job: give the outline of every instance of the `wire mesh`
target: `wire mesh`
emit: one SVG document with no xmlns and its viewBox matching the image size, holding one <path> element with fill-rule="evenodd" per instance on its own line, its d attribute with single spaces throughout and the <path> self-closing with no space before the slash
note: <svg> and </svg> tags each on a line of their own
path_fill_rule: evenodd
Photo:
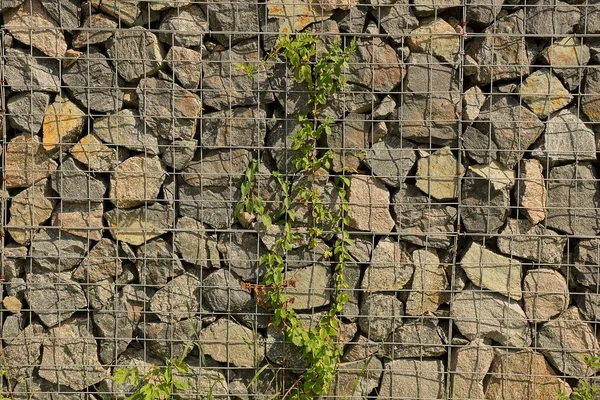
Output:
<svg viewBox="0 0 600 400">
<path fill-rule="evenodd" d="M 2 171 L 0 273 L 0 376 L 3 396 L 9 399 L 123 399 L 135 391 L 134 385 L 114 382 L 120 368 L 141 373 L 181 358 L 190 369 L 175 375 L 187 384 L 173 388 L 173 398 L 288 399 L 301 383 L 308 359 L 272 322 L 274 312 L 261 302 L 265 266 L 260 257 L 272 250 L 281 232 L 267 227 L 251 213 L 236 214 L 248 165 L 259 160 L 252 194 L 264 201 L 266 213 L 275 216 L 287 201 L 274 171 L 290 182 L 293 196 L 303 184 L 315 191 L 330 211 L 341 207 L 334 176 L 349 178 L 350 256 L 345 274 L 349 300 L 341 314 L 337 344 L 343 351 L 326 399 L 559 399 L 587 386 L 598 395 L 597 368 L 584 360 L 599 353 L 597 320 L 600 294 L 600 214 L 597 160 L 600 87 L 600 6 L 592 0 L 467 0 L 331 1 L 269 0 L 264 2 L 157 0 L 0 0 L 3 21 L 1 31 Z M 329 97 L 321 115 L 332 119 L 331 133 L 318 141 L 319 154 L 332 151 L 331 167 L 303 177 L 293 163 L 292 139 L 300 128 L 298 116 L 310 109 L 308 87 L 295 82 L 291 66 L 280 57 L 268 59 L 280 36 L 301 31 L 314 33 L 323 49 L 339 39 L 343 48 L 356 39 L 356 49 L 342 74 L 348 82 L 343 91 Z M 292 308 L 305 328 L 316 327 L 333 302 L 336 257 L 327 257 L 336 240 L 335 227 L 324 224 L 316 246 L 307 246 L 307 231 L 316 218 L 301 200 L 292 196 L 293 228 L 303 238 L 285 253 L 285 274 Z M 239 65 L 257 66 L 250 77 Z"/>
</svg>

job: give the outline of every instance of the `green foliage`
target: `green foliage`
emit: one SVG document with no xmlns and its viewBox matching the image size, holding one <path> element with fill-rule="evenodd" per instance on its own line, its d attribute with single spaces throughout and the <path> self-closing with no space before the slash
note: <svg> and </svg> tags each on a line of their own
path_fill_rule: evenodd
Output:
<svg viewBox="0 0 600 400">
<path fill-rule="evenodd" d="M 571 396 L 564 393 L 561 393 L 558 397 L 559 400 L 596 400 L 600 399 L 600 388 L 592 383 L 589 379 L 585 378 L 586 379 L 580 379 L 578 386 L 573 389 Z M 596 355 L 590 355 L 583 358 L 589 370 L 596 371 L 600 369 L 600 356 Z"/>
</svg>

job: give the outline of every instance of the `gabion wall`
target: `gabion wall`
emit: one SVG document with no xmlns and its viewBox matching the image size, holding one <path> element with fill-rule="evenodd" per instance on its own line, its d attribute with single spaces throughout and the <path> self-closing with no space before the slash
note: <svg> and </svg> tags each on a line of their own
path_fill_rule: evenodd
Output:
<svg viewBox="0 0 600 400">
<path fill-rule="evenodd" d="M 273 245 L 276 234 L 251 218 L 234 218 L 244 172 L 253 159 L 259 160 L 258 191 L 272 214 L 282 207 L 281 189 L 270 174 L 278 170 L 294 181 L 290 143 L 308 99 L 306 86 L 294 82 L 289 67 L 279 59 L 261 64 L 281 33 L 311 31 L 326 44 L 339 36 L 344 46 L 356 37 L 357 48 L 344 74 L 348 82 L 344 92 L 331 97 L 324 113 L 335 121 L 330 135 L 319 144 L 334 153 L 331 169 L 322 171 L 315 188 L 334 207 L 333 175 L 344 174 L 350 178 L 351 261 L 345 274 L 350 286 L 338 342 L 345 350 L 328 397 L 345 399 L 555 399 L 597 378 L 582 357 L 600 353 L 597 331 L 600 284 L 600 214 L 596 132 L 600 122 L 600 4 L 591 0 L 397 0 L 249 1 L 2 0 L 2 133 L 1 346 L 2 394 L 9 399 L 123 399 L 133 387 L 112 382 L 117 367 L 147 369 L 183 355 L 191 339 L 201 345 L 188 354 L 190 388 L 175 391 L 175 398 L 284 399 L 306 366 L 301 352 L 270 322 L 270 311 L 261 307 L 250 284 L 260 284 L 265 269 L 257 259 Z M 300 243 L 285 255 L 291 304 L 306 327 L 314 326 L 331 303 L 333 263 L 323 257 L 335 239 L 325 227 L 322 240 L 312 251 Z M 252 77 L 240 70 L 239 63 L 260 66 Z M 306 229 L 307 219 L 299 218 L 294 228 Z"/>
</svg>

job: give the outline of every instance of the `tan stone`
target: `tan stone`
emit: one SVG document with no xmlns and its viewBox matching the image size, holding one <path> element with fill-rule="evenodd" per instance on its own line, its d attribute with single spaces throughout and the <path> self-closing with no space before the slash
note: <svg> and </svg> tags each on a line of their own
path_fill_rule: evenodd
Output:
<svg viewBox="0 0 600 400">
<path fill-rule="evenodd" d="M 10 209 L 10 213 L 11 217 L 7 225 L 7 229 L 14 240 L 18 243 L 23 245 L 28 243 L 39 226 L 50 218 L 55 202 L 51 197 L 55 196 L 50 186 L 49 180 L 44 179 L 33 186 L 19 193 L 12 198 Z"/>
<path fill-rule="evenodd" d="M 284 281 L 289 281 L 294 282 L 294 286 L 286 288 L 286 292 L 288 297 L 292 302 L 289 307 L 296 310 L 309 309 L 329 304 L 331 292 L 329 288 L 331 287 L 331 274 L 328 268 L 323 265 L 317 264 L 309 267 L 296 269 L 284 273 Z"/>
<path fill-rule="evenodd" d="M 332 11 L 321 9 L 318 4 L 304 0 L 269 0 L 267 3 L 267 13 L 269 18 L 280 18 L 284 20 L 280 25 L 279 32 L 284 33 L 289 33 L 301 31 L 307 26 L 312 23 L 326 20 L 332 15 Z M 325 8 L 332 8 L 327 6 Z"/>
<path fill-rule="evenodd" d="M 43 134 L 43 141 L 44 149 L 50 153 L 53 153 L 61 147 L 67 148 L 76 142 L 83 128 L 86 117 L 85 112 L 79 108 L 76 104 L 66 98 L 57 98 L 57 100 L 46 109 L 42 130 Z"/>
<path fill-rule="evenodd" d="M 415 270 L 412 280 L 412 287 L 405 305 L 405 313 L 408 315 L 423 315 L 430 312 L 435 312 L 439 306 L 449 300 L 449 293 L 447 292 L 449 288 L 448 282 L 444 268 L 440 265 L 440 261 L 436 251 L 429 249 L 419 249 L 412 252 L 412 258 L 415 266 Z"/>
<path fill-rule="evenodd" d="M 450 366 L 452 385 L 452 399 L 460 399 L 485 400 L 483 381 L 489 369 L 494 357 L 494 352 L 492 346 L 486 344 L 481 340 L 476 340 L 463 347 L 454 348 Z"/>
<path fill-rule="evenodd" d="M 565 310 L 569 303 L 569 289 L 565 278 L 557 271 L 545 268 L 530 270 L 525 277 L 523 283 L 523 290 L 524 310 L 529 320 L 534 321 L 545 321 L 559 314 Z"/>
<path fill-rule="evenodd" d="M 110 172 L 118 163 L 118 159 L 117 152 L 104 144 L 94 135 L 90 134 L 80 139 L 78 143 L 73 146 L 69 151 L 76 160 L 84 164 L 94 171 L 103 172 Z"/>
<path fill-rule="evenodd" d="M 264 348 L 259 336 L 254 336 L 253 331 L 226 318 L 223 318 L 201 330 L 199 337 L 202 344 L 203 352 L 216 361 L 230 364 L 239 367 L 256 367 L 264 358 Z"/>
<path fill-rule="evenodd" d="M 410 280 L 414 272 L 414 266 L 410 256 L 407 252 L 404 243 L 400 243 L 392 238 L 388 237 L 379 241 L 372 254 L 371 261 L 364 274 L 360 288 L 366 292 L 381 292 L 402 290 Z"/>
<path fill-rule="evenodd" d="M 590 51 L 587 45 L 581 44 L 580 40 L 573 36 L 569 36 L 555 41 L 552 44 L 542 51 L 540 55 L 543 61 L 551 66 L 555 74 L 562 78 L 568 89 L 572 90 L 579 86 L 579 84 L 584 75 L 581 67 L 587 65 L 590 59 Z"/>
<path fill-rule="evenodd" d="M 103 229 L 103 203 L 79 203 L 63 202 L 60 206 L 56 207 L 51 220 L 53 226 L 59 226 L 62 231 L 81 237 L 96 241 L 102 239 Z"/>
<path fill-rule="evenodd" d="M 454 156 L 449 147 L 445 147 L 426 157 L 422 158 L 417 161 L 416 186 L 421 190 L 438 200 L 450 200 L 456 198 L 458 194 L 458 184 L 459 178 L 464 173 L 465 169 Z"/>
<path fill-rule="evenodd" d="M 478 116 L 482 106 L 486 100 L 486 96 L 484 95 L 482 90 L 478 86 L 474 86 L 465 91 L 463 98 L 463 102 L 462 119 L 465 121 L 474 121 Z"/>
<path fill-rule="evenodd" d="M 350 220 L 349 226 L 359 230 L 385 233 L 391 231 L 394 226 L 394 221 L 391 216 L 389 208 L 390 202 L 390 193 L 382 182 L 372 176 L 362 175 L 353 175 L 349 178 L 351 182 L 349 192 L 349 207 L 348 216 Z"/>
<path fill-rule="evenodd" d="M 92 0 L 91 5 L 96 8 L 109 15 L 116 18 L 125 25 L 132 25 L 141 13 L 138 0 Z"/>
<path fill-rule="evenodd" d="M 108 229 L 113 237 L 117 240 L 123 241 L 134 246 L 142 245 L 145 241 L 150 240 L 167 232 L 168 228 L 172 226 L 174 212 L 169 207 L 158 204 L 154 204 L 150 206 L 127 210 L 114 209 L 105 213 L 104 217 L 107 223 Z"/>
<path fill-rule="evenodd" d="M 50 176 L 57 168 L 57 164 L 49 158 L 40 142 L 38 137 L 28 134 L 24 134 L 15 137 L 9 141 L 6 148 L 5 159 L 4 181 L 8 189 L 15 188 L 28 187 L 41 180 Z"/>
<path fill-rule="evenodd" d="M 110 191 L 109 196 L 112 203 L 121 208 L 129 208 L 144 204 L 150 204 L 155 202 L 165 177 L 165 173 L 162 168 L 160 161 L 157 157 L 153 157 L 133 156 L 117 166 L 111 175 L 110 184 Z"/>
<path fill-rule="evenodd" d="M 558 110 L 562 109 L 570 103 L 573 97 L 564 87 L 558 78 L 548 69 L 543 69 L 535 72 L 525 79 L 518 89 L 522 100 L 538 117 L 543 118 Z"/>
<path fill-rule="evenodd" d="M 20 312 L 22 307 L 22 303 L 21 302 L 17 297 L 11 296 L 7 296 L 2 300 L 2 304 L 4 308 L 5 309 L 12 313 L 16 314 Z"/>
<path fill-rule="evenodd" d="M 419 53 L 429 53 L 445 61 L 452 63 L 456 61 L 459 52 L 460 42 L 459 37 L 454 28 L 443 19 L 438 18 L 413 30 L 408 38 L 407 43 L 411 51 Z"/>
<path fill-rule="evenodd" d="M 355 52 L 349 62 L 347 78 L 351 82 L 375 89 L 373 91 L 390 92 L 395 87 L 401 84 L 404 74 L 403 64 L 395 49 L 378 37 L 372 38 L 363 38 L 357 41 L 357 47 Z M 372 60 L 377 60 L 376 64 Z"/>
<path fill-rule="evenodd" d="M 521 167 L 519 170 L 519 181 L 517 195 L 517 203 L 529 221 L 534 225 L 544 220 L 546 215 L 547 190 L 544 184 L 543 168 L 539 160 L 532 159 L 521 161 Z"/>
</svg>

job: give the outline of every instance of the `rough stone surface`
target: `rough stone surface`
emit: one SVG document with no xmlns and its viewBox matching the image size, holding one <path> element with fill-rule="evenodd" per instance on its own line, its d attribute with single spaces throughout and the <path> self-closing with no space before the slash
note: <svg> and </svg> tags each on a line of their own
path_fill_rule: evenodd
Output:
<svg viewBox="0 0 600 400">
<path fill-rule="evenodd" d="M 522 100 L 538 117 L 544 118 L 552 113 L 561 109 L 568 105 L 572 101 L 573 97 L 556 76 L 548 69 L 541 69 L 536 71 L 526 78 L 520 86 L 518 90 Z"/>
<path fill-rule="evenodd" d="M 384 342 L 382 351 L 385 356 L 391 359 L 408 358 L 421 358 L 438 357 L 446 354 L 446 349 L 442 340 L 443 334 L 438 325 L 437 319 L 433 318 L 424 318 L 421 320 L 414 320 L 406 323 L 393 332 Z"/>
<path fill-rule="evenodd" d="M 373 144 L 364 161 L 374 174 L 382 181 L 386 184 L 395 187 L 400 187 L 411 171 L 416 161 L 415 144 L 392 135 L 386 135 L 379 141 Z"/>
<path fill-rule="evenodd" d="M 164 54 L 164 51 L 159 44 L 157 36 L 153 33 L 142 27 L 134 27 L 129 29 L 116 31 L 112 38 L 106 42 L 107 55 L 115 62 L 117 71 L 127 82 L 134 82 L 146 76 L 154 75 L 161 68 Z"/>
<path fill-rule="evenodd" d="M 417 163 L 416 178 L 416 187 L 437 200 L 450 200 L 457 197 L 458 193 L 458 177 L 464 173 L 464 168 L 454 156 L 449 147 L 445 147 L 427 157 L 420 158 Z"/>
<path fill-rule="evenodd" d="M 233 221 L 233 213 L 235 205 L 239 201 L 240 193 L 236 188 L 230 187 L 223 188 L 215 187 L 195 187 L 187 185 L 179 185 L 179 215 L 192 218 L 218 229 L 224 229 L 230 227 Z"/>
<path fill-rule="evenodd" d="M 199 295 L 201 282 L 196 276 L 186 273 L 175 278 L 154 294 L 150 301 L 150 310 L 156 314 L 161 321 L 166 322 L 178 321 L 193 316 L 199 307 Z"/>
<path fill-rule="evenodd" d="M 208 22 L 209 21 L 211 30 L 227 32 L 228 33 L 216 33 L 211 35 L 222 45 L 228 47 L 237 43 L 242 40 L 254 37 L 256 32 L 260 31 L 259 21 L 260 10 L 259 5 L 251 2 L 235 1 L 236 2 L 214 1 L 201 4 Z"/>
<path fill-rule="evenodd" d="M 264 271 L 264 266 L 259 266 L 259 258 L 266 250 L 255 233 L 251 232 L 235 232 L 228 234 L 224 234 L 219 238 L 218 249 L 223 256 L 224 262 L 228 265 L 232 272 L 239 276 L 243 281 L 253 281 L 263 275 Z M 288 252 L 288 263 L 290 256 Z"/>
<path fill-rule="evenodd" d="M 61 85 L 59 74 L 59 63 L 55 60 L 43 58 L 36 51 L 30 52 L 14 48 L 7 48 L 5 52 L 5 78 L 11 89 L 18 92 L 29 91 L 32 89 L 57 93 Z"/>
<path fill-rule="evenodd" d="M 585 69 L 586 77 L 582 90 L 582 94 L 581 109 L 590 120 L 592 122 L 596 123 L 600 122 L 600 68 L 597 66 L 590 66 Z"/>
<path fill-rule="evenodd" d="M 575 278 L 579 284 L 594 289 L 599 282 L 597 275 L 597 267 L 600 255 L 599 250 L 600 242 L 594 238 L 592 239 L 584 239 L 580 240 L 575 249 L 575 260 L 573 273 Z"/>
<path fill-rule="evenodd" d="M 57 97 L 54 103 L 53 103 L 46 108 L 42 126 L 43 138 L 42 142 L 45 150 L 50 154 L 55 154 L 61 149 L 67 149 L 73 145 L 78 139 L 83 129 L 85 122 L 85 112 L 69 99 L 65 97 Z"/>
<path fill-rule="evenodd" d="M 375 91 L 388 92 L 401 83 L 403 76 L 403 69 L 401 60 L 393 48 L 378 38 L 371 39 L 362 39 L 357 41 L 357 50 L 349 62 L 348 82 L 351 82 L 372 87 Z M 368 63 L 374 59 L 380 60 L 378 64 L 369 66 Z"/>
<path fill-rule="evenodd" d="M 173 72 L 180 84 L 186 89 L 196 89 L 200 82 L 202 70 L 202 54 L 194 50 L 179 46 L 172 46 L 165 57 L 166 62 Z"/>
<path fill-rule="evenodd" d="M 228 110 L 212 113 L 202 115 L 200 140 L 204 148 L 227 148 L 231 146 L 238 147 L 254 148 L 263 145 L 266 133 L 266 112 L 262 109 L 255 107 L 239 107 Z"/>
<path fill-rule="evenodd" d="M 332 163 L 334 172 L 351 171 L 356 171 L 364 157 L 364 149 L 368 147 L 369 121 L 368 123 L 369 115 L 354 113 L 349 113 L 341 122 L 331 126 L 331 134 L 327 136 L 327 145 L 333 150 L 333 158 Z"/>
<path fill-rule="evenodd" d="M 391 231 L 394 225 L 394 221 L 389 213 L 390 195 L 384 184 L 376 178 L 364 175 L 352 175 L 350 178 L 349 202 L 350 206 L 348 213 L 350 220 L 349 225 L 358 230 L 386 233 Z"/>
<path fill-rule="evenodd" d="M 537 160 L 529 159 L 531 160 L 523 160 L 520 164 L 518 181 L 517 182 L 517 189 L 515 192 L 517 204 L 520 207 L 519 211 L 523 213 L 532 224 L 536 224 L 542 221 L 546 218 L 547 193 L 547 189 L 544 182 L 543 169 L 541 162 Z"/>
<path fill-rule="evenodd" d="M 62 200 L 75 203 L 95 203 L 103 201 L 107 188 L 104 182 L 93 177 L 82 168 L 70 157 L 60 165 L 57 170 L 52 173 L 51 180 L 52 189 L 59 194 Z"/>
<path fill-rule="evenodd" d="M 456 62 L 459 51 L 460 40 L 456 33 L 455 29 L 442 18 L 438 18 L 428 23 L 421 25 L 410 33 L 407 43 L 411 51 L 417 53 L 429 53 L 444 61 L 451 63 Z"/>
<path fill-rule="evenodd" d="M 41 348 L 44 338 L 44 327 L 38 323 L 32 322 L 17 334 L 14 338 L 8 339 L 3 329 L 3 336 L 5 339 L 5 346 L 3 349 L 3 354 L 5 365 L 5 375 L 8 379 L 12 379 L 20 381 L 29 376 L 32 376 L 34 368 L 39 365 L 41 353 Z M 5 303 L 7 298 L 5 298 L 3 304 L 6 307 Z"/>
<path fill-rule="evenodd" d="M 116 243 L 109 239 L 103 238 L 93 247 L 82 262 L 80 267 L 73 273 L 73 278 L 77 279 L 83 282 L 97 282 L 109 278 L 116 277 L 122 273 L 122 262 L 119 256 L 118 248 Z"/>
<path fill-rule="evenodd" d="M 486 96 L 483 92 L 479 86 L 473 86 L 464 92 L 463 97 L 463 101 L 462 118 L 464 121 L 471 122 L 475 120 L 478 116 L 481 108 L 486 100 Z"/>
<path fill-rule="evenodd" d="M 111 145 L 120 146 L 133 151 L 138 151 L 150 154 L 159 154 L 158 142 L 156 136 L 154 136 L 154 131 L 145 128 L 144 124 L 137 110 L 127 109 L 123 109 L 116 113 L 105 117 L 99 118 L 94 121 L 94 134 L 105 143 Z"/>
<path fill-rule="evenodd" d="M 86 241 L 82 239 L 65 232 L 61 232 L 55 228 L 44 228 L 35 234 L 32 240 L 29 254 L 32 264 L 32 269 L 38 272 L 64 272 L 72 270 L 81 262 L 88 249 Z"/>
<path fill-rule="evenodd" d="M 544 268 L 531 270 L 526 275 L 523 281 L 523 296 L 525 313 L 530 321 L 546 321 L 565 311 L 569 303 L 569 290 L 565 279 L 558 271 Z"/>
<path fill-rule="evenodd" d="M 451 377 L 452 397 L 459 399 L 485 399 L 483 382 L 494 358 L 494 352 L 493 347 L 480 340 L 475 340 L 462 347 L 457 348 L 453 350 L 451 362 L 449 369 L 452 373 Z"/>
<path fill-rule="evenodd" d="M 383 363 L 377 358 L 374 357 L 370 359 L 339 364 L 336 377 L 334 381 L 331 385 L 331 395 L 349 399 L 362 399 L 369 395 L 373 390 L 379 386 L 380 378 L 383 372 Z"/>
<path fill-rule="evenodd" d="M 119 25 L 116 21 L 102 13 L 97 13 L 86 17 L 83 23 L 83 28 L 89 28 L 89 30 L 79 30 L 73 34 L 72 46 L 77 49 L 85 48 L 90 45 L 102 44 L 106 42 L 113 36 L 115 28 Z"/>
<path fill-rule="evenodd" d="M 5 163 L 3 179 L 8 189 L 17 188 L 30 187 L 35 183 L 48 177 L 57 169 L 57 163 L 49 158 L 42 144 L 37 136 L 29 134 L 24 134 L 13 137 L 8 143 L 4 153 Z"/>
<path fill-rule="evenodd" d="M 224 269 L 220 269 L 210 274 L 202 281 L 204 302 L 208 309 L 217 312 L 222 313 L 226 312 L 233 313 L 241 312 L 246 309 L 252 303 L 252 297 L 249 292 L 241 288 L 240 283 L 230 272 Z"/>
<path fill-rule="evenodd" d="M 35 228 L 48 220 L 55 205 L 55 201 L 49 198 L 53 197 L 53 192 L 47 179 L 44 179 L 33 186 L 19 193 L 13 197 L 9 211 L 11 216 L 7 225 L 8 231 L 13 239 L 18 243 L 24 245 L 30 241 L 34 234 Z"/>
<path fill-rule="evenodd" d="M 167 280 L 183 274 L 185 271 L 178 257 L 173 252 L 172 246 L 167 242 L 159 238 L 145 243 L 145 245 L 138 248 L 136 266 L 141 283 L 145 285 L 162 286 L 167 284 Z"/>
<path fill-rule="evenodd" d="M 150 206 L 126 210 L 116 209 L 111 210 L 105 213 L 104 216 L 111 234 L 115 239 L 136 246 L 138 246 L 149 240 L 164 234 L 173 225 L 173 212 L 166 206 L 158 204 L 154 204 Z"/>
<path fill-rule="evenodd" d="M 584 67 L 590 60 L 590 51 L 589 47 L 581 43 L 580 40 L 574 37 L 567 37 L 555 41 L 543 50 L 540 55 L 542 60 L 547 64 L 551 66 L 553 71 L 563 82 L 568 90 L 572 90 L 577 88 L 581 83 L 583 76 Z"/>
<path fill-rule="evenodd" d="M 208 30 L 208 25 L 203 10 L 197 5 L 188 5 L 190 6 L 178 7 L 173 9 L 168 12 L 162 20 L 159 29 L 167 32 L 160 32 L 159 37 L 161 41 L 169 45 L 174 45 L 186 47 L 192 47 L 202 45 L 203 33 Z"/>
<path fill-rule="evenodd" d="M 365 297 L 361 306 L 358 322 L 361 329 L 368 338 L 375 341 L 380 341 L 385 339 L 402 325 L 403 305 L 393 294 L 373 293 Z"/>
<path fill-rule="evenodd" d="M 513 257 L 523 258 L 554 266 L 562 262 L 563 252 L 567 243 L 567 238 L 559 235 L 555 232 L 540 225 L 533 225 L 530 221 L 522 219 L 520 220 L 509 218 L 508 222 L 504 229 L 500 232 L 497 242 L 498 249 L 503 253 Z"/>
<path fill-rule="evenodd" d="M 379 398 L 423 398 L 434 399 L 443 398 L 445 389 L 444 368 L 441 360 L 433 360 L 402 359 L 389 362 L 385 365 L 382 379 L 379 391 Z"/>
<path fill-rule="evenodd" d="M 81 138 L 69 151 L 69 152 L 74 159 L 83 164 L 93 171 L 102 172 L 107 172 L 112 171 L 114 167 L 118 164 L 118 156 L 117 151 L 105 145 L 95 135 L 91 134 Z"/>
<path fill-rule="evenodd" d="M 489 136 L 470 126 L 464 130 L 462 140 L 463 147 L 472 160 L 479 164 L 488 164 L 497 159 L 497 145 L 491 140 Z"/>
<path fill-rule="evenodd" d="M 449 300 L 449 295 L 446 291 L 449 289 L 449 285 L 444 268 L 440 265 L 440 261 L 436 252 L 432 250 L 425 250 L 419 249 L 412 252 L 412 258 L 414 263 L 415 269 L 412 279 L 412 283 L 411 290 L 406 301 L 405 308 L 406 315 L 422 315 L 435 312 L 439 306 Z"/>
<path fill-rule="evenodd" d="M 224 150 L 214 150 L 203 152 L 201 158 L 193 161 L 185 168 L 180 178 L 183 183 L 195 187 L 226 187 L 230 184 L 237 187 L 241 182 L 243 176 L 252 158 L 252 153 L 244 149 L 232 149 Z"/>
<path fill-rule="evenodd" d="M 374 249 L 371 257 L 371 261 L 364 274 L 362 281 L 361 288 L 367 292 L 393 292 L 402 289 L 410 280 L 415 269 L 413 262 L 404 245 L 399 243 L 390 237 L 382 239 Z"/>
<path fill-rule="evenodd" d="M 206 228 L 202 223 L 194 219 L 186 217 L 181 217 L 176 223 L 173 243 L 174 247 L 181 255 L 182 259 L 186 262 L 202 267 L 208 267 L 208 252 L 206 242 Z"/>
<path fill-rule="evenodd" d="M 86 204 L 82 203 L 62 202 L 55 207 L 51 220 L 52 226 L 59 227 L 60 230 L 79 237 L 97 241 L 102 238 L 103 230 L 103 221 L 104 205 L 100 202 L 96 203 L 92 202 Z"/>
<path fill-rule="evenodd" d="M 297 310 L 308 309 L 322 306 L 330 303 L 331 272 L 327 266 L 316 264 L 310 267 L 301 268 L 283 273 L 284 281 L 289 280 L 296 283 L 294 286 L 286 288 L 287 295 L 291 302 L 290 307 Z"/>
<path fill-rule="evenodd" d="M 202 343 L 203 352 L 218 362 L 226 362 L 238 367 L 253 367 L 259 364 L 264 358 L 264 347 L 259 338 L 258 340 L 251 330 L 228 319 L 223 318 L 201 330 L 199 335 L 199 339 Z M 227 337 L 227 342 L 222 339 Z"/>
<path fill-rule="evenodd" d="M 158 158 L 154 157 L 133 156 L 119 164 L 111 175 L 109 197 L 112 203 L 121 208 L 130 208 L 145 204 L 151 204 L 155 202 L 160 190 L 165 177 L 165 173 Z"/>
<path fill-rule="evenodd" d="M 536 0 L 531 3 L 531 7 L 526 7 L 525 18 L 525 29 L 527 34 L 542 35 L 545 37 L 552 36 L 560 36 L 573 33 L 575 25 L 579 24 L 580 18 L 580 8 L 561 1 L 547 0 Z"/>
<path fill-rule="evenodd" d="M 6 107 L 8 111 L 8 119 L 11 126 L 18 130 L 34 134 L 38 133 L 42 126 L 45 111 L 50 99 L 50 94 L 43 92 L 35 92 L 31 93 L 25 92 L 20 92 L 10 97 L 6 103 Z"/>
<path fill-rule="evenodd" d="M 132 25 L 136 20 L 140 14 L 141 10 L 138 4 L 139 0 L 91 0 L 91 5 L 103 12 L 115 18 L 126 25 Z"/>
</svg>

